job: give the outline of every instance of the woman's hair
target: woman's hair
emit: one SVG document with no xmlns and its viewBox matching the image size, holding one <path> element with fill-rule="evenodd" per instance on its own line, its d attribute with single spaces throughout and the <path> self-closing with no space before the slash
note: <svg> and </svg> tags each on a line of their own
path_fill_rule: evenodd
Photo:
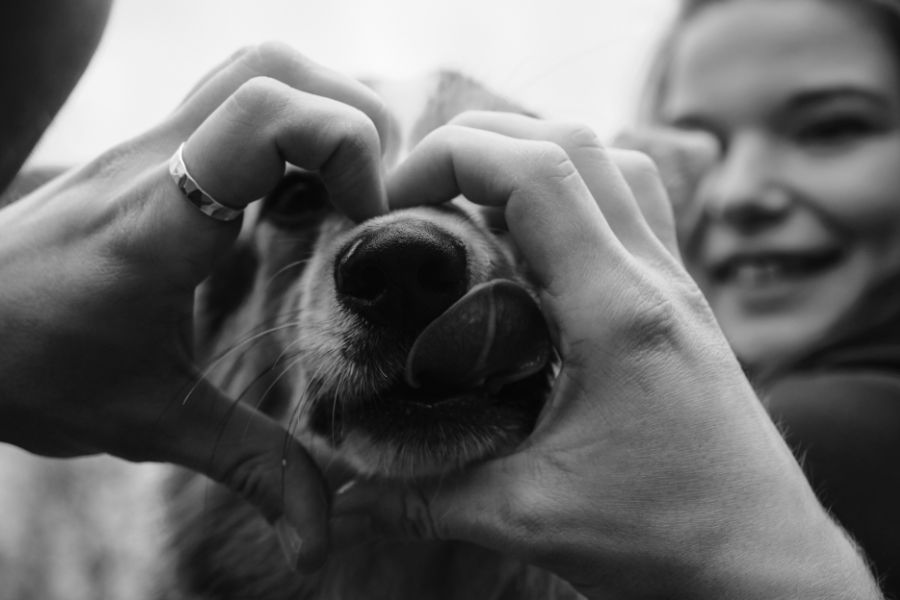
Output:
<svg viewBox="0 0 900 600">
<path fill-rule="evenodd" d="M 658 121 L 661 104 L 666 92 L 667 80 L 671 60 L 679 37 L 684 27 L 700 13 L 709 7 L 726 4 L 737 0 L 682 0 L 676 16 L 661 40 L 651 61 L 638 109 L 637 120 L 644 124 Z M 891 45 L 900 66 L 900 0 L 815 0 L 844 6 L 856 11 L 872 25 L 874 31 L 880 32 Z"/>
</svg>

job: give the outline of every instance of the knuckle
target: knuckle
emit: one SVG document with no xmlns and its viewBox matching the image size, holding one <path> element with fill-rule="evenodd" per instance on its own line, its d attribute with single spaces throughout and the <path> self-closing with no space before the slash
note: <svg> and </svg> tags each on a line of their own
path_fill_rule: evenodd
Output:
<svg viewBox="0 0 900 600">
<path fill-rule="evenodd" d="M 346 152 L 355 156 L 365 154 L 377 156 L 380 150 L 380 135 L 374 122 L 366 113 L 344 104 L 343 114 L 335 116 L 330 123 L 329 128 L 332 139 L 336 140 L 338 145 L 338 152 Z"/>
<path fill-rule="evenodd" d="M 677 325 L 679 321 L 677 308 L 666 298 L 655 294 L 650 297 L 643 298 L 641 302 L 635 304 L 634 315 L 632 321 L 632 328 L 635 345 L 649 350 L 660 348 L 668 351 L 669 341 L 673 338 L 673 334 L 677 329 Z"/>
<path fill-rule="evenodd" d="M 579 123 L 569 123 L 563 122 L 553 124 L 552 127 L 554 131 L 554 140 L 562 147 L 570 152 L 585 150 L 599 150 L 604 148 L 599 137 L 594 130 L 585 124 Z"/>
<path fill-rule="evenodd" d="M 477 126 L 483 123 L 486 117 L 489 113 L 487 111 L 475 110 L 466 110 L 456 115 L 448 121 L 449 125 L 462 127 Z"/>
<path fill-rule="evenodd" d="M 245 52 L 246 59 L 251 71 L 259 75 L 273 80 L 289 82 L 307 81 L 313 82 L 324 76 L 325 69 L 288 44 L 278 41 L 266 41 Z M 373 89 L 358 82 L 346 82 L 353 85 L 353 97 L 360 110 L 376 125 L 376 129 L 387 135 L 390 130 L 393 119 L 392 114 L 384 100 Z"/>
<path fill-rule="evenodd" d="M 551 182 L 564 182 L 579 174 L 569 155 L 563 147 L 553 141 L 539 140 L 524 142 L 523 147 L 523 164 L 528 172 L 532 173 L 535 178 Z"/>
<path fill-rule="evenodd" d="M 250 115 L 266 112 L 274 106 L 283 102 L 284 90 L 285 86 L 275 79 L 264 76 L 258 76 L 250 79 L 242 84 L 231 96 L 230 101 L 231 108 Z"/>
<path fill-rule="evenodd" d="M 644 152 L 635 150 L 617 150 L 614 156 L 615 162 L 626 177 L 639 181 L 658 179 L 660 178 L 660 172 L 658 163 L 648 154 Z"/>
<path fill-rule="evenodd" d="M 690 319 L 686 318 L 685 311 L 692 310 L 679 299 L 674 301 L 668 281 L 652 281 L 663 278 L 662 274 L 652 276 L 647 276 L 652 280 L 638 287 L 640 293 L 635 295 L 632 301 L 625 304 L 622 309 L 628 312 L 622 318 L 622 326 L 618 329 L 623 346 L 636 361 L 664 359 L 672 354 L 685 339 L 683 327 Z"/>
<path fill-rule="evenodd" d="M 366 104 L 364 112 L 372 126 L 378 139 L 382 146 L 395 129 L 400 128 L 393 113 L 384 100 L 376 94 L 365 88 L 366 94 Z"/>
<path fill-rule="evenodd" d="M 466 135 L 467 128 L 461 124 L 450 122 L 431 131 L 423 138 L 422 143 L 436 144 L 451 143 L 461 136 Z"/>
<path fill-rule="evenodd" d="M 286 43 L 278 41 L 266 41 L 249 48 L 244 54 L 252 70 L 258 73 L 273 76 L 306 66 L 309 61 L 304 55 Z"/>
<path fill-rule="evenodd" d="M 471 128 L 456 124 L 446 124 L 435 129 L 427 133 L 417 145 L 417 147 L 431 149 L 429 150 L 452 148 L 457 147 L 466 137 L 471 135 Z"/>
</svg>

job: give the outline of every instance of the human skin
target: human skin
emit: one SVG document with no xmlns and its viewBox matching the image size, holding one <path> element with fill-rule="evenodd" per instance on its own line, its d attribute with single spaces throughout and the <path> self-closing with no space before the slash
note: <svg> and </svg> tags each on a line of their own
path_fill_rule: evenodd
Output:
<svg viewBox="0 0 900 600">
<path fill-rule="evenodd" d="M 338 497 L 336 522 L 364 507 L 384 532 L 395 526 L 428 537 L 465 539 L 524 558 L 558 572 L 591 597 L 776 597 L 787 592 L 812 598 L 878 597 L 859 555 L 818 503 L 742 375 L 699 292 L 674 256 L 674 232 L 659 181 L 649 163 L 631 155 L 617 163 L 585 129 L 475 117 L 435 134 L 389 179 L 389 195 L 396 204 L 446 201 L 460 191 L 481 203 L 505 205 L 508 225 L 535 270 L 545 312 L 564 362 L 553 397 L 532 439 L 520 452 L 443 482 L 438 490 L 410 487 L 366 497 L 364 484 Z M 4 342 L 0 352 L 0 438 L 39 453 L 66 456 L 106 451 L 134 460 L 167 460 L 201 470 L 238 490 L 273 520 L 283 517 L 296 531 L 295 564 L 311 567 L 325 552 L 328 501 L 310 458 L 275 425 L 206 385 L 191 362 L 189 334 L 194 287 L 229 247 L 239 224 L 214 222 L 187 205 L 166 172 L 166 160 L 183 139 L 190 172 L 220 201 L 239 207 L 269 191 L 279 179 L 284 159 L 322 172 L 336 205 L 358 220 L 382 212 L 386 198 L 378 155 L 390 128 L 376 99 L 359 86 L 280 46 L 266 45 L 239 53 L 215 70 L 164 123 L 0 212 L 0 308 Z"/>
<path fill-rule="evenodd" d="M 327 552 L 327 493 L 312 460 L 281 426 L 246 405 L 225 397 L 204 379 L 193 359 L 192 330 L 194 291 L 236 237 L 241 221 L 221 222 L 203 215 L 184 198 L 167 171 L 168 159 L 185 139 L 184 159 L 189 169 L 219 200 L 238 208 L 263 195 L 280 182 L 286 160 L 321 172 L 339 209 L 359 220 L 387 209 L 381 173 L 381 143 L 392 126 L 380 100 L 365 86 L 313 63 L 283 44 L 266 44 L 241 50 L 208 75 L 161 124 L 137 138 L 125 142 L 0 211 L 0 325 L 4 340 L 0 353 L 0 440 L 48 456 L 74 456 L 104 452 L 135 461 L 167 461 L 190 467 L 228 485 L 258 507 L 284 538 L 305 540 L 301 550 L 291 559 L 297 564 L 319 564 Z"/>
<path fill-rule="evenodd" d="M 477 203 L 504 206 L 510 231 L 535 272 L 541 303 L 564 363 L 548 405 L 531 437 L 519 451 L 433 483 L 405 484 L 398 488 L 358 481 L 337 496 L 332 530 L 339 545 L 358 543 L 361 536 L 469 540 L 557 572 L 590 598 L 880 598 L 880 594 L 852 543 L 819 505 L 798 466 L 745 379 L 699 290 L 677 260 L 671 211 L 652 164 L 644 157 L 611 153 L 585 128 L 534 121 L 521 116 L 467 115 L 427 138 L 387 180 L 392 205 L 444 201 L 461 192 Z"/>
<path fill-rule="evenodd" d="M 814 347 L 874 285 L 900 270 L 900 169 L 900 68 L 892 45 L 863 11 L 847 3 L 812 0 L 738 0 L 710 5 L 692 18 L 679 33 L 667 72 L 658 115 L 664 124 L 708 132 L 718 140 L 722 156 L 705 175 L 695 201 L 703 217 L 683 245 L 687 264 L 706 295 L 735 352 L 755 372 L 786 361 Z"/>
</svg>

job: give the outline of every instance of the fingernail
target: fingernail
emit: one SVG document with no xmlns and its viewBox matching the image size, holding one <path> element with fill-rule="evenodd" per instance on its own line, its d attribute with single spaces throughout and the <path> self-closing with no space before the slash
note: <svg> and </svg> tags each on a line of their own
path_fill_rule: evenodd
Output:
<svg viewBox="0 0 900 600">
<path fill-rule="evenodd" d="M 303 543 L 302 539 L 295 529 L 283 517 L 274 523 L 274 529 L 285 557 L 291 570 L 296 572 L 298 565 L 299 554 Z"/>
</svg>

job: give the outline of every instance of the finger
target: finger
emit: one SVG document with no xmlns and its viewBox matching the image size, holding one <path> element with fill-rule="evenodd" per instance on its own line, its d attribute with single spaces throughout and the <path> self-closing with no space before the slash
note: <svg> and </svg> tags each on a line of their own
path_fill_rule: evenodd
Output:
<svg viewBox="0 0 900 600">
<path fill-rule="evenodd" d="M 635 171 L 634 161 L 629 161 L 625 166 L 629 167 L 630 173 L 619 173 L 622 165 L 613 159 L 615 155 L 605 150 L 596 134 L 590 129 L 582 125 L 555 121 L 542 120 L 518 114 L 481 111 L 469 111 L 455 118 L 452 124 L 482 129 L 521 139 L 544 140 L 556 143 L 566 151 L 591 193 L 598 202 L 607 221 L 625 247 L 636 254 L 652 254 L 658 251 L 658 245 L 641 209 L 643 204 L 647 204 L 656 223 L 659 209 L 658 190 L 653 190 L 653 196 L 647 199 L 636 193 L 624 193 L 635 178 L 641 184 L 639 189 L 644 194 L 654 187 L 646 181 L 645 174 Z M 664 231 L 662 237 L 671 239 L 675 235 Z M 669 210 L 663 193 L 662 199 L 665 210 Z"/>
<path fill-rule="evenodd" d="M 661 179 L 656 165 L 652 159 L 645 154 L 636 151 L 616 149 L 610 149 L 609 154 L 627 182 L 641 214 L 648 227 L 671 255 L 680 258 L 674 215 L 669 197 Z"/>
<path fill-rule="evenodd" d="M 190 100 L 201 90 L 205 89 L 210 81 L 224 71 L 245 54 L 253 49 L 249 46 L 240 48 L 205 74 L 201 79 L 197 81 L 191 89 L 185 96 L 179 104 L 179 107 L 183 105 Z"/>
<path fill-rule="evenodd" d="M 334 498 L 330 531 L 334 551 L 347 549 L 371 540 L 462 540 L 531 562 L 541 562 L 547 558 L 542 542 L 549 537 L 542 530 L 559 524 L 544 518 L 543 509 L 552 507 L 553 501 L 521 475 L 521 465 L 504 464 L 506 460 L 517 461 L 514 456 L 499 461 L 486 463 L 464 472 L 444 477 L 438 482 L 415 485 L 391 485 L 360 481 Z"/>
<path fill-rule="evenodd" d="M 558 145 L 545 141 L 519 140 L 487 131 L 448 125 L 427 136 L 388 179 L 388 194 L 393 207 L 445 202 L 462 193 L 472 202 L 490 206 L 505 206 L 507 223 L 541 287 L 554 296 L 563 292 L 576 295 L 586 281 L 603 274 L 595 271 L 614 267 L 624 250 L 610 228 L 593 197 L 568 156 Z M 612 195 L 629 193 L 626 185 L 611 185 L 605 193 Z M 604 202 L 616 203 L 626 201 L 618 198 L 603 198 Z"/>
<path fill-rule="evenodd" d="M 351 106 L 366 114 L 374 125 L 385 145 L 397 134 L 398 126 L 383 102 L 375 92 L 360 82 L 316 63 L 286 44 L 275 42 L 267 42 L 259 45 L 241 49 L 203 79 L 177 108 L 173 116 L 183 137 L 199 126 L 212 113 L 244 84 L 254 78 L 267 77 L 280 81 L 289 86 L 311 94 L 326 97 Z"/>
<path fill-rule="evenodd" d="M 673 208 L 678 238 L 683 248 L 688 242 L 690 233 L 695 226 L 702 208 L 695 200 L 698 188 L 709 171 L 719 159 L 720 151 L 719 143 L 713 135 L 699 130 L 685 130 L 668 127 L 648 127 L 624 131 L 618 134 L 613 143 L 617 147 L 637 150 L 650 156 L 656 163 Z"/>
<path fill-rule="evenodd" d="M 385 212 L 387 204 L 380 164 L 378 136 L 372 123 L 362 112 L 337 101 L 299 91 L 272 79 L 256 79 L 247 84 L 205 121 L 185 143 L 182 154 L 187 170 L 207 193 L 224 205 L 240 208 L 272 191 L 283 177 L 286 161 L 320 173 L 334 204 L 352 218 L 361 220 Z M 238 230 L 236 222 L 224 223 L 206 216 L 189 203 L 167 172 L 167 166 L 160 164 L 139 180 L 142 190 L 122 198 L 123 209 L 139 212 L 129 221 L 141 224 L 130 235 L 128 244 L 117 243 L 115 247 L 134 252 L 136 260 L 168 265 L 170 272 L 185 267 L 189 270 L 178 283 L 195 285 L 207 275 L 227 244 L 231 243 Z"/>
<path fill-rule="evenodd" d="M 183 156 L 188 170 L 204 189 L 220 202 L 233 207 L 241 207 L 271 191 L 283 175 L 285 160 L 302 168 L 319 172 L 334 204 L 352 218 L 364 219 L 386 211 L 386 200 L 381 176 L 380 141 L 375 126 L 365 113 L 339 101 L 294 89 L 274 79 L 258 78 L 245 84 L 208 118 L 185 143 Z"/>
<path fill-rule="evenodd" d="M 245 404 L 228 399 L 206 382 L 201 382 L 181 401 L 169 405 L 165 413 L 156 420 L 158 430 L 165 433 L 157 443 L 156 453 L 158 459 L 182 465 L 205 474 L 227 486 L 255 505 L 275 528 L 294 568 L 306 570 L 318 567 L 325 558 L 328 548 L 327 516 L 328 506 L 325 483 L 313 461 L 300 444 L 279 424 Z"/>
<path fill-rule="evenodd" d="M 698 185 L 710 168 L 715 164 L 719 154 L 719 146 L 714 136 L 700 130 L 685 130 L 668 127 L 646 127 L 620 132 L 613 141 L 614 147 L 639 151 L 651 157 L 657 166 L 676 213 L 686 209 L 691 204 Z"/>
<path fill-rule="evenodd" d="M 520 487 L 511 482 L 505 485 L 501 480 L 505 477 L 501 471 L 490 472 L 484 468 L 479 468 L 460 476 L 449 476 L 436 485 L 416 486 L 412 485 L 394 486 L 361 481 L 335 496 L 330 527 L 333 549 L 342 550 L 373 539 L 413 540 L 464 540 L 507 553 L 520 554 L 528 548 L 513 548 L 507 536 L 516 528 L 498 520 L 503 513 L 497 507 L 518 505 L 517 499 L 509 497 Z M 504 490 L 502 498 L 498 498 L 490 490 Z"/>
</svg>

